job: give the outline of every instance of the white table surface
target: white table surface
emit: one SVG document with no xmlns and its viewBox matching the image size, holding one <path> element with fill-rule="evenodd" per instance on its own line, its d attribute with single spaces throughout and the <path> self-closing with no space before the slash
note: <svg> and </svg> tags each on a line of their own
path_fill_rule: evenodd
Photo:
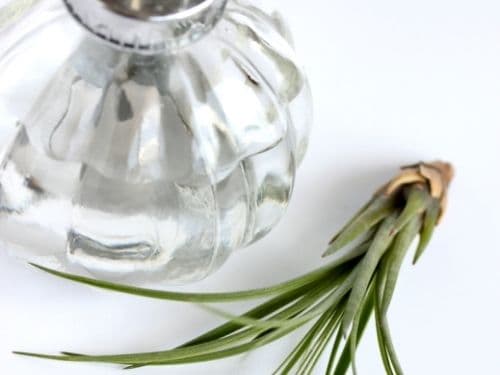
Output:
<svg viewBox="0 0 500 375">
<path fill-rule="evenodd" d="M 182 290 L 227 290 L 263 286 L 298 275 L 321 264 L 320 255 L 329 237 L 399 165 L 437 158 L 453 161 L 458 174 L 451 191 L 449 212 L 422 261 L 417 267 L 405 266 L 389 319 L 402 362 L 409 375 L 474 374 L 499 374 L 500 287 L 500 177 L 500 3 L 496 0 L 430 0 L 412 1 L 390 0 L 280 0 L 279 4 L 292 25 L 298 48 L 309 73 L 314 94 L 316 119 L 309 153 L 299 173 L 295 194 L 287 216 L 273 233 L 255 246 L 235 254 L 223 269 L 206 281 Z M 165 303 L 98 291 L 50 277 L 2 254 L 0 260 L 0 373 L 8 375 L 102 375 L 123 373 L 113 366 L 67 364 L 16 357 L 9 353 L 13 349 L 53 352 L 59 350 L 102 353 L 157 350 L 178 344 L 219 321 L 193 306 L 174 303 Z M 253 354 L 213 363 L 182 367 L 141 369 L 134 372 L 142 375 L 235 374 L 268 374 L 298 339 L 292 336 Z M 373 330 L 369 330 L 361 346 L 358 361 L 361 375 L 383 374 Z"/>
</svg>

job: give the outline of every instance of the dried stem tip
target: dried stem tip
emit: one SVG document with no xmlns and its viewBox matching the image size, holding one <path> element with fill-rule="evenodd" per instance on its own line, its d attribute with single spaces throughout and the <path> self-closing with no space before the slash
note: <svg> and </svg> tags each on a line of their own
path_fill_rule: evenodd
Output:
<svg viewBox="0 0 500 375">
<path fill-rule="evenodd" d="M 454 176 L 454 168 L 450 163 L 439 161 L 429 163 L 421 162 L 415 165 L 406 166 L 401 168 L 401 172 L 380 190 L 376 195 L 383 195 L 390 196 L 399 192 L 405 186 L 413 184 L 419 184 L 427 188 L 432 198 L 439 200 L 441 209 L 440 218 L 444 215 L 447 205 L 448 188 Z"/>
</svg>

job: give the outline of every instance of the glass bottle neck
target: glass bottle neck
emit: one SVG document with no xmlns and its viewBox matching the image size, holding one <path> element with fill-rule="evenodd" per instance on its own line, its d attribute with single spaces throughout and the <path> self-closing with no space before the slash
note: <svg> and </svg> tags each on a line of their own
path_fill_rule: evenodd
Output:
<svg viewBox="0 0 500 375">
<path fill-rule="evenodd" d="M 222 16 L 228 0 L 84 0 L 63 0 L 75 20 L 97 37 L 117 48 L 141 54 L 154 54 L 166 52 L 173 52 L 185 46 L 198 40 L 212 30 Z"/>
</svg>

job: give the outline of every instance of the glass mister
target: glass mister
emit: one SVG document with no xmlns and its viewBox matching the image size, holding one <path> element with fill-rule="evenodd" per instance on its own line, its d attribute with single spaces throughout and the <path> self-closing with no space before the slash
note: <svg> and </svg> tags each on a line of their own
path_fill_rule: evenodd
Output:
<svg viewBox="0 0 500 375">
<path fill-rule="evenodd" d="M 311 115 L 311 102 L 307 80 L 296 60 L 289 32 L 278 13 L 264 11 L 249 0 L 12 0 L 0 9 L 0 121 L 3 128 L 13 129 L 10 141 L 4 146 L 0 168 L 0 238 L 5 249 L 32 261 L 60 269 L 84 271 L 101 278 L 139 282 L 184 282 L 202 279 L 221 266 L 233 250 L 245 247 L 267 234 L 283 216 L 291 196 L 297 167 L 306 152 Z"/>
</svg>

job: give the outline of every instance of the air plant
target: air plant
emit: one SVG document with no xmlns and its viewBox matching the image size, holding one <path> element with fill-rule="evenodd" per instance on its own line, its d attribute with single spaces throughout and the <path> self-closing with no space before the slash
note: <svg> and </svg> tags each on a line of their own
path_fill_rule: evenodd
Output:
<svg viewBox="0 0 500 375">
<path fill-rule="evenodd" d="M 355 357 L 358 344 L 372 315 L 374 315 L 381 358 L 387 374 L 404 374 L 391 338 L 387 317 L 388 310 L 396 288 L 399 273 L 404 259 L 415 239 L 419 239 L 413 262 L 417 263 L 430 241 L 434 231 L 445 211 L 448 187 L 453 177 L 452 165 L 441 162 L 432 162 L 403 167 L 400 173 L 376 193 L 373 197 L 330 242 L 324 256 L 333 258 L 329 264 L 303 276 L 271 287 L 238 292 L 205 294 L 181 293 L 147 289 L 113 283 L 60 272 L 35 265 L 39 269 L 63 278 L 103 289 L 156 299 L 199 303 L 227 319 L 226 323 L 178 347 L 166 351 L 115 355 L 87 355 L 64 352 L 59 355 L 46 355 L 22 352 L 15 353 L 40 358 L 78 362 L 100 362 L 124 365 L 129 369 L 150 366 L 188 364 L 214 360 L 246 353 L 277 340 L 304 326 L 309 326 L 302 339 L 276 370 L 274 374 L 311 374 L 316 367 L 321 356 L 326 353 L 329 357 L 326 374 L 344 375 L 351 366 L 356 373 Z M 223 303 L 265 298 L 268 300 L 238 317 L 206 304 Z"/>
</svg>

